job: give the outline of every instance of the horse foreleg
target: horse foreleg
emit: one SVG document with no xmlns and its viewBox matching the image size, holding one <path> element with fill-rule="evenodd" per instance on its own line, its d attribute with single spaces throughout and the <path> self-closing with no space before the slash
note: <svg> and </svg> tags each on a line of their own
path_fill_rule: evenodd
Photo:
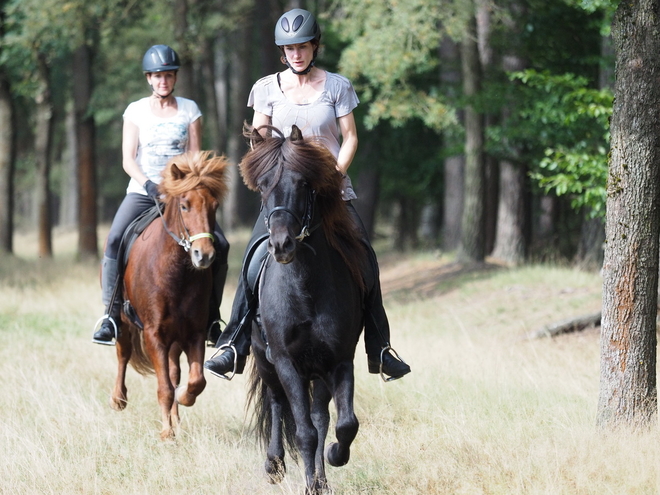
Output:
<svg viewBox="0 0 660 495">
<path fill-rule="evenodd" d="M 158 400 L 161 410 L 161 415 L 162 427 L 160 435 L 162 440 L 172 439 L 175 435 L 172 423 L 171 413 L 174 402 L 174 390 L 169 373 L 169 353 L 163 344 L 156 340 L 156 337 L 147 333 L 145 328 L 144 336 L 146 349 L 153 364 L 157 380 L 157 394 Z"/>
<path fill-rule="evenodd" d="M 169 374 L 170 382 L 175 392 L 174 399 L 171 406 L 170 413 L 170 422 L 175 434 L 178 433 L 178 428 L 180 421 L 178 409 L 178 403 L 176 399 L 176 391 L 181 379 L 180 357 L 182 352 L 181 348 L 177 343 L 173 343 L 169 350 L 168 357 Z"/>
<path fill-rule="evenodd" d="M 118 363 L 117 374 L 113 391 L 110 400 L 110 406 L 117 411 L 123 410 L 127 404 L 127 389 L 125 385 L 125 380 L 127 368 L 132 352 L 132 345 L 130 335 L 130 330 L 126 329 L 116 343 L 116 351 Z"/>
<path fill-rule="evenodd" d="M 312 421 L 318 432 L 318 443 L 315 456 L 316 472 L 316 478 L 322 482 L 327 483 L 325 472 L 324 459 L 324 446 L 329 427 L 330 416 L 328 407 L 331 399 L 331 393 L 327 385 L 322 381 L 318 379 L 312 382 L 312 396 L 311 417 Z"/>
<path fill-rule="evenodd" d="M 334 380 L 335 384 L 334 399 L 337 411 L 337 420 L 335 428 L 337 443 L 331 443 L 327 448 L 325 453 L 326 459 L 331 466 L 342 466 L 349 462 L 350 454 L 350 447 L 357 434 L 359 426 L 358 420 L 354 413 L 354 383 L 353 362 L 340 365 L 335 372 Z"/>
<path fill-rule="evenodd" d="M 176 402 L 184 406 L 189 407 L 193 405 L 196 401 L 197 396 L 201 394 L 206 385 L 206 380 L 203 373 L 203 367 L 205 348 L 205 344 L 203 334 L 198 339 L 190 345 L 186 352 L 189 366 L 188 380 L 187 385 L 178 387 L 175 393 Z"/>
<path fill-rule="evenodd" d="M 289 401 L 296 426 L 296 443 L 304 464 L 306 484 L 306 493 L 313 494 L 321 493 L 326 485 L 325 480 L 318 480 L 316 476 L 315 455 L 318 442 L 318 433 L 311 419 L 308 383 L 299 376 L 293 364 L 288 360 L 280 359 L 275 365 L 279 377 Z"/>
</svg>

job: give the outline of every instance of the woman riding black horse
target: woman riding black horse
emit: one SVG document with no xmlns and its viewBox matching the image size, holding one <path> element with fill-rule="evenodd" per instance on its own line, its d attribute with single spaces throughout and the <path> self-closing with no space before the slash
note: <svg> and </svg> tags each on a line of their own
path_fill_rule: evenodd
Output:
<svg viewBox="0 0 660 495">
<path fill-rule="evenodd" d="M 389 323 L 382 303 L 377 260 L 363 225 L 350 201 L 356 198 L 347 171 L 356 152 L 358 140 L 353 111 L 359 101 L 350 81 L 343 76 L 319 69 L 314 64 L 320 43 L 321 31 L 313 15 L 304 9 L 293 9 L 280 17 L 275 29 L 275 42 L 282 52 L 282 62 L 289 68 L 284 71 L 264 77 L 255 83 L 249 97 L 248 105 L 254 108 L 253 127 L 267 133 L 265 126 L 270 124 L 288 136 L 294 125 L 329 149 L 337 161 L 336 167 L 344 177 L 342 197 L 346 202 L 370 254 L 370 263 L 365 267 L 363 276 L 368 289 L 365 299 L 365 343 L 370 373 L 380 373 L 394 379 L 399 378 L 410 372 L 410 368 L 391 347 Z M 241 276 L 234 300 L 231 317 L 216 346 L 226 350 L 205 362 L 205 368 L 215 375 L 226 378 L 228 373 L 242 373 L 249 352 L 251 326 L 255 303 Z M 267 232 L 261 216 L 257 221 L 243 262 L 248 265 L 255 244 L 267 237 Z"/>
</svg>

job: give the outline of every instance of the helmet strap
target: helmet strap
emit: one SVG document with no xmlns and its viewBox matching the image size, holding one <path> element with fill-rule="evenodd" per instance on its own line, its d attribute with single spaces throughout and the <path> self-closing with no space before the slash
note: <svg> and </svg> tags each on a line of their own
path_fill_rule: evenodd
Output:
<svg viewBox="0 0 660 495">
<path fill-rule="evenodd" d="M 161 95 L 155 91 L 152 85 L 150 85 L 150 87 L 152 90 L 152 94 L 154 95 L 159 99 L 165 99 L 169 97 L 174 91 L 174 87 L 171 92 L 164 96 Z"/>
<path fill-rule="evenodd" d="M 290 70 L 296 75 L 305 75 L 309 73 L 311 71 L 315 64 L 315 60 L 312 60 L 310 64 L 309 64 L 307 68 L 301 71 L 298 71 L 293 68 L 286 57 L 285 58 L 285 63 Z"/>
</svg>

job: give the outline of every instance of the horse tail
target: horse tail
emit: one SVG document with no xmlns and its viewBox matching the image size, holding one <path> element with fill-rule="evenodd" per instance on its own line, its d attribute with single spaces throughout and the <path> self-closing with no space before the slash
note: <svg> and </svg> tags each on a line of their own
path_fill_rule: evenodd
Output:
<svg viewBox="0 0 660 495">
<path fill-rule="evenodd" d="M 252 409 L 253 423 L 253 431 L 266 451 L 271 437 L 271 430 L 273 423 L 272 412 L 269 395 L 269 388 L 262 379 L 258 371 L 255 360 L 253 360 L 250 372 L 246 408 Z M 283 436 L 285 447 L 292 459 L 292 460 L 297 461 L 297 449 L 295 437 L 296 432 L 295 421 L 292 413 L 290 403 L 281 389 L 279 396 L 282 397 L 282 420 Z M 270 394 L 275 393 L 271 391 Z"/>
<path fill-rule="evenodd" d="M 129 361 L 132 367 L 141 375 L 149 375 L 154 373 L 154 369 L 153 364 L 144 347 L 143 332 L 133 325 L 131 323 L 126 330 L 130 332 L 132 345 L 132 353 Z"/>
</svg>

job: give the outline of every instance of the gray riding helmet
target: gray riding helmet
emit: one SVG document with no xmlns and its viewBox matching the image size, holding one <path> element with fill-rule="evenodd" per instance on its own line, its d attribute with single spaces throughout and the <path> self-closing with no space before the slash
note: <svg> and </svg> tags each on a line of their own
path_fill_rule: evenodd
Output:
<svg viewBox="0 0 660 495">
<path fill-rule="evenodd" d="M 295 8 L 282 15 L 276 24 L 275 31 L 275 44 L 279 46 L 298 44 L 310 41 L 314 39 L 320 40 L 321 32 L 314 16 L 307 10 Z"/>
<path fill-rule="evenodd" d="M 149 73 L 178 70 L 180 66 L 180 61 L 176 52 L 170 47 L 166 45 L 155 45 L 147 50 L 143 58 L 142 66 L 144 74 Z"/>
</svg>

